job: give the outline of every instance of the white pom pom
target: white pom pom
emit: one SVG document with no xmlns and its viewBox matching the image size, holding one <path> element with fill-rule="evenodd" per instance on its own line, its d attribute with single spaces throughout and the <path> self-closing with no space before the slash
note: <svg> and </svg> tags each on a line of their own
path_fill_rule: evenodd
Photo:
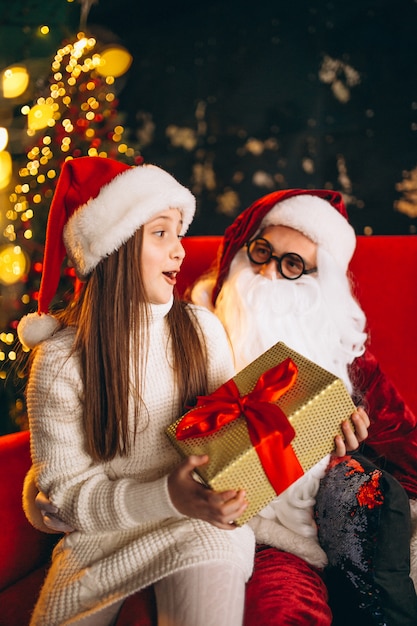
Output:
<svg viewBox="0 0 417 626">
<path fill-rule="evenodd" d="M 60 326 L 58 320 L 54 317 L 50 315 L 42 313 L 41 315 L 36 312 L 24 316 L 20 321 L 17 328 L 17 333 L 20 341 L 26 348 L 31 349 L 46 339 L 52 336 Z"/>
</svg>

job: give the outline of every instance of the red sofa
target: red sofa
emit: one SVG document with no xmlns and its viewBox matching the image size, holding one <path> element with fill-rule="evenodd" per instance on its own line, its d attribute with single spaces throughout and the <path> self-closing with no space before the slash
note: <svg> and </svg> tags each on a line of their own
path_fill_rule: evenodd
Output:
<svg viewBox="0 0 417 626">
<path fill-rule="evenodd" d="M 351 264 L 351 269 L 358 298 L 367 314 L 371 333 L 371 348 L 380 361 L 382 367 L 396 384 L 411 408 L 417 411 L 416 359 L 417 355 L 417 325 L 415 320 L 417 312 L 417 236 L 359 236 L 357 248 Z M 56 536 L 42 534 L 31 527 L 22 512 L 21 497 L 23 479 L 30 465 L 29 438 L 28 431 L 0 437 L 0 503 L 0 626 L 26 626 L 42 582 Z M 180 293 L 210 266 L 215 258 L 221 237 L 214 236 L 186 237 L 184 243 L 187 253 L 178 283 Z M 152 589 L 148 589 L 126 600 L 116 626 L 150 626 L 155 623 L 155 607 Z"/>
</svg>

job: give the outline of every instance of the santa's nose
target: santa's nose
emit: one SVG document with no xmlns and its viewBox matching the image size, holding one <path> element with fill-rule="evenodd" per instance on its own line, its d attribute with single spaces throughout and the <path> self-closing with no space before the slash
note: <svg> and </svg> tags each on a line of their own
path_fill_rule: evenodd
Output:
<svg viewBox="0 0 417 626">
<path fill-rule="evenodd" d="M 259 273 L 266 278 L 270 280 L 274 280 L 282 277 L 277 268 L 277 263 L 274 259 L 270 259 L 270 261 L 260 266 L 260 270 Z"/>
</svg>

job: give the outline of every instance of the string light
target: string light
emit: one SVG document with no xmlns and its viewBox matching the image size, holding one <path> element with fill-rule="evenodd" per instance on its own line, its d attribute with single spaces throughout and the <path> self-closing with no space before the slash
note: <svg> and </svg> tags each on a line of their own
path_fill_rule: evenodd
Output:
<svg viewBox="0 0 417 626">
<path fill-rule="evenodd" d="M 30 310 L 35 309 L 42 269 L 43 245 L 38 243 L 44 232 L 47 213 L 61 165 L 65 160 L 85 155 L 90 155 L 123 159 L 132 164 L 142 162 L 139 152 L 122 141 L 125 128 L 119 121 L 120 116 L 117 111 L 118 100 L 115 92 L 116 78 L 128 70 L 132 60 L 128 52 L 120 47 L 108 48 L 101 53 L 98 48 L 96 39 L 80 31 L 73 42 L 63 44 L 56 52 L 52 60 L 48 93 L 38 97 L 32 106 L 22 105 L 21 112 L 27 119 L 27 136 L 33 138 L 33 145 L 27 150 L 27 158 L 18 171 L 19 181 L 9 195 L 10 207 L 4 214 L 9 223 L 1 226 L 2 234 L 8 243 L 0 249 L 0 282 L 7 286 L 20 284 L 19 303 Z M 0 358 L 4 363 L 0 369 L 1 377 L 3 365 L 17 357 L 14 350 L 9 348 L 16 342 L 15 330 L 18 320 L 14 320 L 8 333 L 0 333 Z M 3 94 L 6 79 L 11 94 L 12 77 L 17 82 L 17 68 L 3 73 Z M 68 291 L 74 279 L 73 271 L 63 271 L 63 276 L 68 282 L 63 287 Z M 9 154 L 3 150 L 0 154 L 0 188 L 6 167 L 1 160 Z M 44 36 L 48 34 L 48 29 L 44 26 L 40 30 Z M 27 88 L 23 80 L 19 89 Z M 9 347 L 1 346 L 1 342 L 7 343 Z M 24 249 L 30 250 L 29 256 Z"/>
</svg>

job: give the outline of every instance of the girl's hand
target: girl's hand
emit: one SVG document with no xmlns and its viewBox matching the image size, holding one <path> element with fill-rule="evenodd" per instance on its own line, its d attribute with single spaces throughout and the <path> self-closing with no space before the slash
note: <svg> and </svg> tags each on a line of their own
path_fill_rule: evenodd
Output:
<svg viewBox="0 0 417 626">
<path fill-rule="evenodd" d="M 41 513 L 44 525 L 51 531 L 58 533 L 69 533 L 75 530 L 59 517 L 59 513 L 57 507 L 53 505 L 47 496 L 40 491 L 35 498 L 35 504 Z"/>
<path fill-rule="evenodd" d="M 362 407 L 358 407 L 351 417 L 355 429 L 353 432 L 351 425 L 348 420 L 343 421 L 341 426 L 344 436 L 344 440 L 341 435 L 336 435 L 335 440 L 335 449 L 334 454 L 339 457 L 343 456 L 358 449 L 360 443 L 368 437 L 368 428 L 370 425 L 370 421 L 366 412 Z"/>
<path fill-rule="evenodd" d="M 234 520 L 240 517 L 246 509 L 248 505 L 245 492 L 241 490 L 230 490 L 222 492 L 215 492 L 205 487 L 193 478 L 194 469 L 207 463 L 209 459 L 207 455 L 202 456 L 192 455 L 179 465 L 168 477 L 168 489 L 172 503 L 179 512 L 186 516 L 203 520 L 210 523 L 216 527 L 225 530 L 231 530 L 235 528 Z"/>
</svg>

